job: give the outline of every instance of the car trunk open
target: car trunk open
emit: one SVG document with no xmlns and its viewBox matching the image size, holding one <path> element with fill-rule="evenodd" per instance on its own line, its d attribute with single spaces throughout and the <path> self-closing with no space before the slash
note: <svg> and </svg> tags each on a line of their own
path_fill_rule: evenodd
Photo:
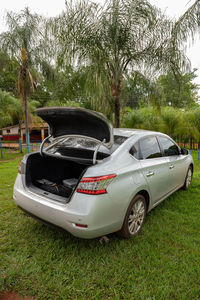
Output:
<svg viewBox="0 0 200 300">
<path fill-rule="evenodd" d="M 34 153 L 28 156 L 26 163 L 26 185 L 35 192 L 54 200 L 62 202 L 67 202 L 70 198 L 76 188 L 86 169 L 96 162 L 96 160 L 102 160 L 110 155 L 109 153 L 102 153 L 98 151 L 100 144 L 110 149 L 113 144 L 113 129 L 111 123 L 102 114 L 82 108 L 64 107 L 52 107 L 48 108 L 42 108 L 37 110 L 37 115 L 41 117 L 44 121 L 48 123 L 50 130 L 50 135 L 47 139 L 51 136 L 53 145 L 48 147 L 42 152 L 45 139 L 41 145 L 40 153 Z M 96 146 L 93 150 L 76 145 L 74 146 L 64 145 L 61 143 L 54 143 L 56 139 L 57 142 L 60 138 L 73 140 L 81 138 L 86 140 L 90 139 L 96 142 Z"/>
<path fill-rule="evenodd" d="M 78 163 L 74 161 L 60 159 L 55 157 L 47 156 L 42 156 L 38 153 L 34 153 L 28 156 L 26 164 L 26 176 L 25 178 L 26 182 L 26 186 L 33 190 L 37 193 L 57 201 L 63 202 L 67 202 L 70 198 L 78 183 L 82 177 L 85 171 L 89 166 L 88 164 Z"/>
</svg>

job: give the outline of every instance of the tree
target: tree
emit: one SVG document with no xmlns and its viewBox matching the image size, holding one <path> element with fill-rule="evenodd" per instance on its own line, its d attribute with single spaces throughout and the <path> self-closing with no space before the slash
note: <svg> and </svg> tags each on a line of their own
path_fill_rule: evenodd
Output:
<svg viewBox="0 0 200 300">
<path fill-rule="evenodd" d="M 174 53 L 177 53 L 176 58 L 179 56 L 179 61 L 184 58 L 179 48 L 171 46 L 171 35 L 172 23 L 153 6 L 146 1 L 142 0 L 111 0 L 102 7 L 96 4 L 85 1 L 76 2 L 76 4 L 66 3 L 66 10 L 54 23 L 54 33 L 59 37 L 60 55 L 64 60 L 70 60 L 72 56 L 77 64 L 84 64 L 92 66 L 99 83 L 99 78 L 105 83 L 109 83 L 109 86 L 104 85 L 104 89 L 106 97 L 112 96 L 114 105 L 115 119 L 115 126 L 119 128 L 120 122 L 120 97 L 122 90 L 123 81 L 125 72 L 131 69 L 134 71 L 143 66 L 153 66 L 158 68 L 174 66 Z M 175 65 L 179 67 L 179 62 Z"/>
<path fill-rule="evenodd" d="M 180 129 L 182 126 L 182 116 L 181 111 L 178 110 L 173 108 L 174 107 L 169 107 L 165 106 L 167 107 L 163 107 L 161 111 L 161 123 L 160 130 L 173 138 L 180 134 Z"/>
<path fill-rule="evenodd" d="M 191 81 L 198 76 L 195 73 L 196 69 L 195 68 L 193 72 L 184 73 L 180 73 L 175 76 L 173 72 L 169 72 L 165 75 L 160 75 L 160 76 L 157 81 L 157 84 L 160 89 L 161 96 L 162 100 L 162 105 L 170 105 L 174 107 L 184 108 L 187 107 L 192 106 L 196 104 L 197 106 L 198 96 L 198 92 L 199 86 Z"/>
<path fill-rule="evenodd" d="M 160 114 L 158 112 L 155 108 L 151 107 L 144 107 L 139 109 L 133 110 L 129 108 L 126 109 L 126 114 L 123 122 L 123 126 L 125 127 L 132 128 L 136 128 L 141 129 L 158 131 L 160 130 L 161 120 Z"/>
<path fill-rule="evenodd" d="M 21 129 L 21 124 L 24 118 L 24 114 L 22 109 L 20 99 L 14 98 L 11 94 L 4 91 L 0 90 L 0 127 L 4 127 L 5 126 L 14 124 L 19 123 L 20 126 L 19 126 Z"/>
<path fill-rule="evenodd" d="M 134 71 L 136 72 L 129 74 L 128 73 L 124 81 L 121 98 L 123 103 L 123 106 L 128 106 L 132 108 L 137 108 L 142 107 L 147 105 L 149 107 L 152 105 L 159 107 L 160 107 L 161 103 L 161 96 L 160 89 L 156 81 L 151 79 L 150 80 L 150 76 L 145 75 L 138 71 Z"/>
<path fill-rule="evenodd" d="M 195 121 L 195 117 L 199 115 L 195 114 L 197 115 L 194 114 L 194 110 L 187 110 L 182 113 L 182 125 L 179 130 L 179 133 L 183 139 L 188 141 L 189 140 L 190 145 L 190 149 L 194 148 L 193 147 L 193 140 L 195 140 L 199 141 L 199 133 L 198 129 L 197 124 Z"/>
<path fill-rule="evenodd" d="M 179 44 L 181 44 L 186 41 L 187 41 L 189 37 L 192 41 L 194 41 L 195 35 L 198 31 L 200 26 L 200 17 L 199 19 L 200 13 L 200 0 L 196 0 L 174 24 L 173 31 L 172 33 L 174 38 L 174 41 L 179 42 Z"/>
<path fill-rule="evenodd" d="M 122 122 L 122 126 L 126 128 L 142 128 L 143 126 L 143 119 L 140 113 L 140 110 L 136 109 L 134 110 L 128 107 L 127 106 L 124 118 Z"/>
<path fill-rule="evenodd" d="M 39 37 L 41 33 L 39 29 L 39 25 L 41 21 L 41 17 L 36 14 L 31 14 L 28 8 L 26 8 L 18 14 L 12 13 L 7 13 L 6 19 L 9 30 L 5 32 L 0 35 L 0 40 L 2 44 L 2 48 L 9 54 L 17 59 L 20 65 L 19 73 L 18 78 L 18 90 L 23 102 L 25 117 L 26 138 L 27 150 L 29 153 L 30 151 L 29 122 L 28 118 L 29 118 L 27 98 L 30 91 L 34 84 L 30 69 L 33 62 L 37 65 L 39 56 L 38 54 L 39 44 L 40 44 Z"/>
<path fill-rule="evenodd" d="M 19 69 L 19 64 L 17 60 L 15 58 L 11 57 L 5 52 L 0 50 L 0 67 L 1 65 L 0 72 L 0 89 L 11 93 L 12 95 L 16 97 L 18 93 L 17 92 L 17 80 Z"/>
<path fill-rule="evenodd" d="M 56 76 L 54 80 L 54 82 L 52 82 L 51 93 L 51 97 L 52 101 L 58 101 L 62 102 L 73 101 L 82 104 L 85 99 L 86 96 L 84 91 L 84 87 L 86 83 L 87 72 L 87 68 L 83 67 L 78 68 L 74 68 L 70 65 L 65 65 L 67 66 L 62 66 L 62 70 L 56 70 Z"/>
<path fill-rule="evenodd" d="M 195 129 L 195 133 L 197 130 L 196 136 L 198 136 L 198 149 L 200 149 L 200 107 L 199 107 L 194 110 L 193 111 L 192 125 L 194 126 L 196 130 Z"/>
</svg>

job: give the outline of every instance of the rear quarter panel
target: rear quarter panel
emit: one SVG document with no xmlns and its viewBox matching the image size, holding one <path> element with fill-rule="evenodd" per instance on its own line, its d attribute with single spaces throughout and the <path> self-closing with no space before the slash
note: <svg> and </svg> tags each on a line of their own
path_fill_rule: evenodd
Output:
<svg viewBox="0 0 200 300">
<path fill-rule="evenodd" d="M 131 201 L 138 192 L 142 190 L 146 190 L 150 195 L 148 186 L 144 177 L 140 169 L 141 169 L 140 163 L 134 158 L 130 155 L 128 151 L 125 151 L 123 154 L 116 157 L 111 157 L 107 159 L 104 163 L 95 165 L 95 166 L 89 168 L 84 175 L 84 177 L 97 176 L 112 174 L 116 174 L 117 175 L 114 179 L 109 185 L 107 189 L 107 196 L 111 205 L 109 208 L 110 211 L 108 213 L 113 220 L 118 221 L 122 225 L 128 207 Z"/>
</svg>

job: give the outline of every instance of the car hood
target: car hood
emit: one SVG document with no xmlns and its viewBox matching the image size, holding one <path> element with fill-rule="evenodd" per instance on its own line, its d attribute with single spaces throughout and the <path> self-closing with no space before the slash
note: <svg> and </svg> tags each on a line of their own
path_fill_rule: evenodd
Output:
<svg viewBox="0 0 200 300">
<path fill-rule="evenodd" d="M 94 111 L 81 108 L 67 107 L 48 107 L 42 108 L 36 110 L 37 115 L 47 122 L 50 128 L 50 133 L 54 139 L 61 136 L 71 135 L 89 137 L 94 139 L 100 142 L 105 141 L 103 144 L 108 148 L 112 147 L 113 143 L 113 128 L 111 124 L 103 114 Z"/>
</svg>

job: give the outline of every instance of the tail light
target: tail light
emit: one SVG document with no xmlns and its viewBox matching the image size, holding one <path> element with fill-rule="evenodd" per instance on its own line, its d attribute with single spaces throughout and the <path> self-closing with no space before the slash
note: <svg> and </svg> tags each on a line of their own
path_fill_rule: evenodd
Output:
<svg viewBox="0 0 200 300">
<path fill-rule="evenodd" d="M 86 177 L 81 180 L 77 188 L 77 192 L 87 194 L 97 195 L 98 194 L 103 194 L 107 193 L 107 191 L 106 189 L 116 176 L 116 174 L 113 174 L 109 175 L 94 177 Z"/>
<path fill-rule="evenodd" d="M 18 173 L 21 174 L 21 165 L 22 161 L 20 161 L 19 164 L 18 169 Z"/>
<path fill-rule="evenodd" d="M 83 224 L 75 223 L 75 226 L 78 227 L 84 228 L 88 228 L 88 225 Z"/>
</svg>

